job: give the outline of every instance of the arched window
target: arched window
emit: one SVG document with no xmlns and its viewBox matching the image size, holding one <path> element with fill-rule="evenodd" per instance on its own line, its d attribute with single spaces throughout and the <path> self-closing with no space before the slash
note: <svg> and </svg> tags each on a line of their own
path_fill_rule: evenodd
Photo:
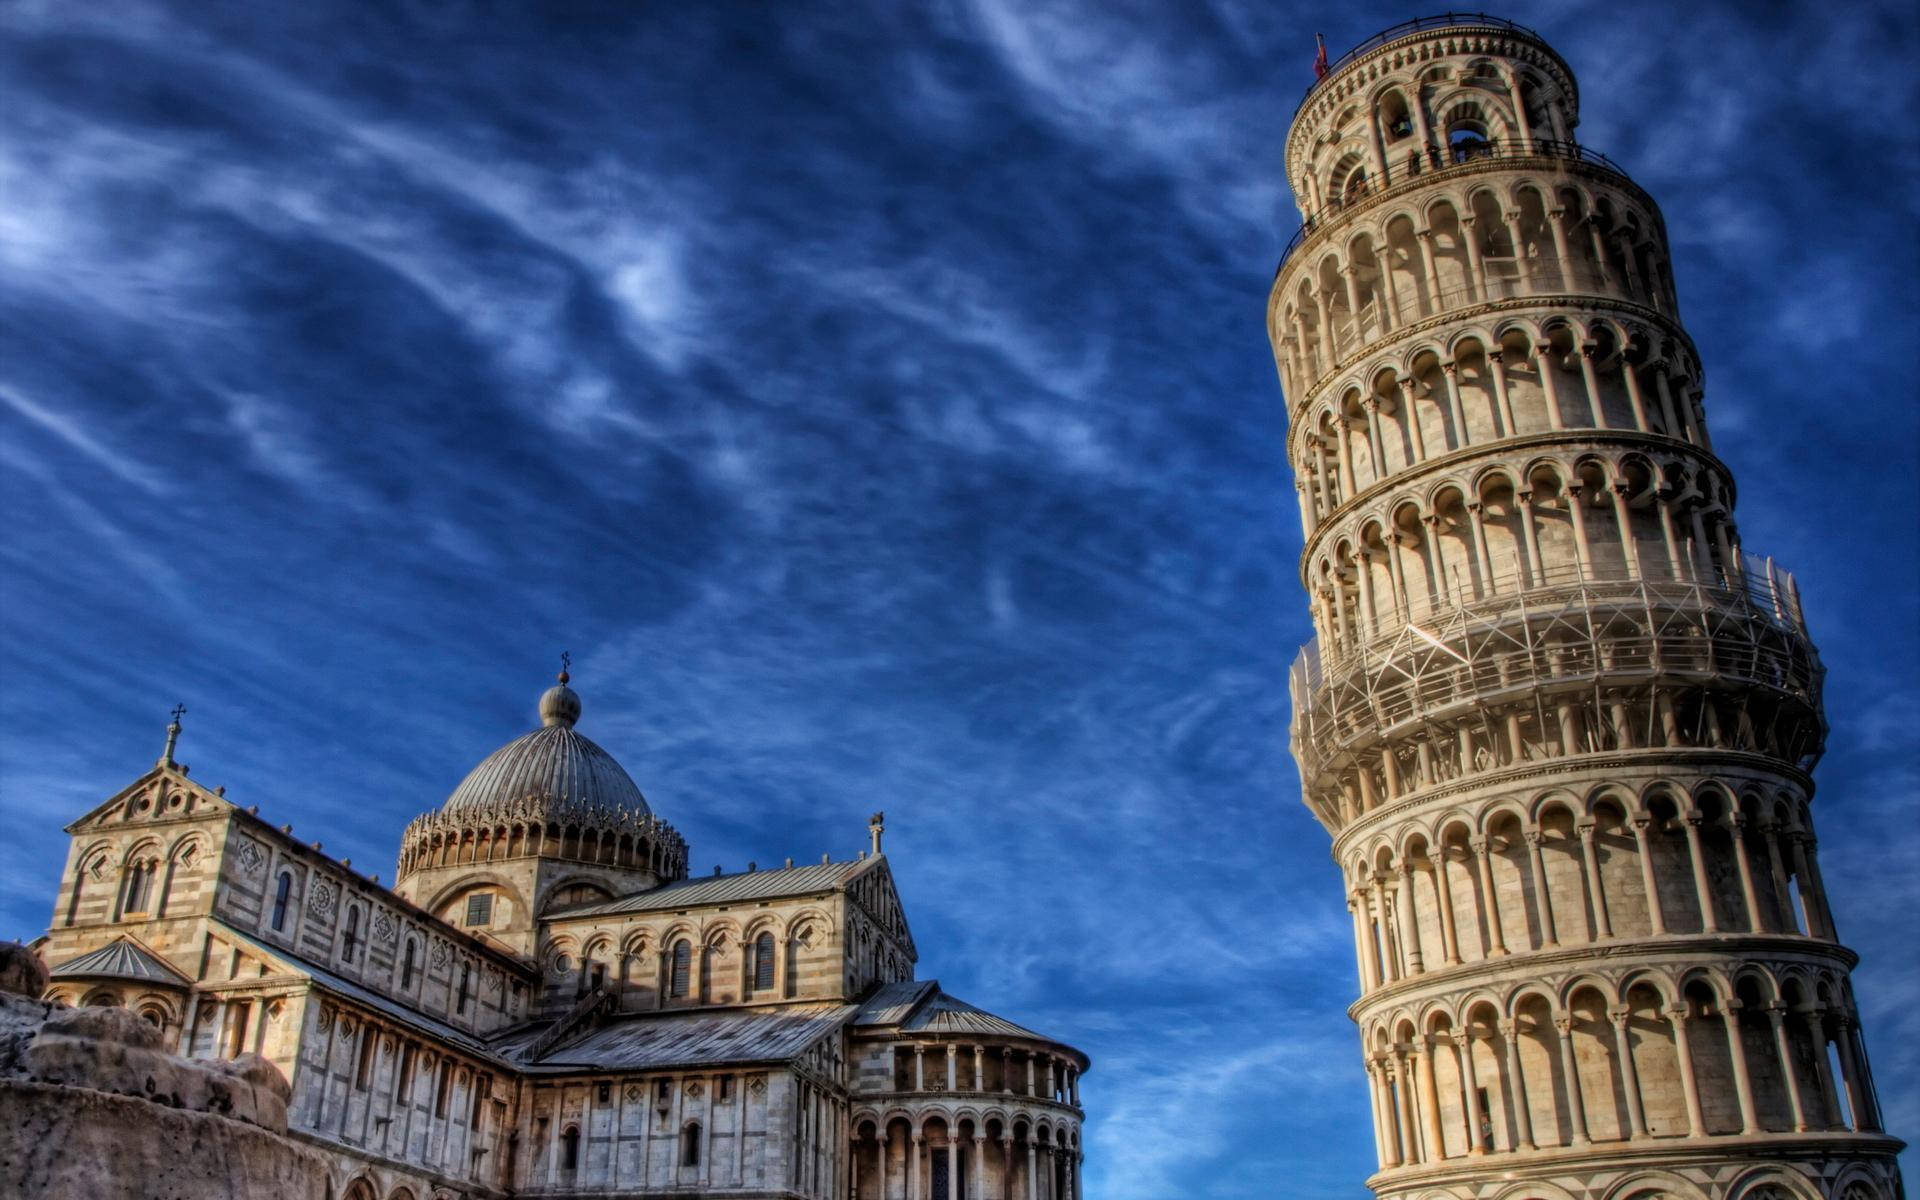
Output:
<svg viewBox="0 0 1920 1200">
<path fill-rule="evenodd" d="M 562 1134 L 562 1169 L 569 1172 L 576 1171 L 578 1164 L 580 1133 L 577 1126 L 569 1126 Z"/>
<path fill-rule="evenodd" d="M 271 926 L 276 932 L 284 930 L 292 883 L 291 872 L 284 871 L 279 874 L 276 885 L 271 917 Z"/>
<path fill-rule="evenodd" d="M 683 1130 L 681 1142 L 681 1167 L 697 1167 L 700 1161 L 701 1125 L 696 1121 L 687 1124 Z"/>
<path fill-rule="evenodd" d="M 754 960 L 753 989 L 757 991 L 768 991 L 773 988 L 775 976 L 775 940 L 771 931 L 763 931 L 754 940 Z"/>
<path fill-rule="evenodd" d="M 416 972 L 416 956 L 417 946 L 415 941 L 409 937 L 406 943 L 404 952 L 402 969 L 401 986 L 404 991 L 412 988 Z"/>
<path fill-rule="evenodd" d="M 359 946 L 359 909 L 349 908 L 343 943 L 343 960 L 350 963 L 354 961 Z"/>
<path fill-rule="evenodd" d="M 471 978 L 471 963 L 462 963 L 460 982 L 457 996 L 456 1013 L 465 1014 L 470 994 Z"/>
<path fill-rule="evenodd" d="M 680 939 L 674 945 L 671 952 L 669 995 L 673 998 L 684 998 L 688 993 L 690 979 L 691 947 L 687 939 Z"/>
<path fill-rule="evenodd" d="M 1472 120 L 1460 120 L 1453 123 L 1448 130 L 1448 145 L 1451 158 L 1455 162 L 1465 162 L 1471 159 L 1491 155 L 1492 147 L 1483 124 Z"/>
<path fill-rule="evenodd" d="M 153 878 L 153 865 L 145 860 L 131 864 L 127 874 L 123 906 L 123 913 L 146 912 L 150 900 Z"/>
</svg>

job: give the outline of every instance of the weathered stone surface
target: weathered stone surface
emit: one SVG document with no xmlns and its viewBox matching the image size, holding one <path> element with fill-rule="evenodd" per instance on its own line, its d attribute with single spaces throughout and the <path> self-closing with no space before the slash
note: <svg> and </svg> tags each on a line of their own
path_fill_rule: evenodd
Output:
<svg viewBox="0 0 1920 1200">
<path fill-rule="evenodd" d="M 0 994 L 21 995 L 36 999 L 43 994 L 49 982 L 47 967 L 28 949 L 19 942 L 0 942 Z"/>
<path fill-rule="evenodd" d="M 324 1194 L 328 1157 L 285 1136 L 288 1082 L 272 1064 L 252 1054 L 230 1061 L 194 1062 L 165 1054 L 160 1032 L 138 1016 L 120 1008 L 67 1008 L 0 993 L 0 1195 L 21 1200 L 68 1200 L 75 1197 L 157 1200 L 271 1196 L 300 1200 Z"/>
</svg>

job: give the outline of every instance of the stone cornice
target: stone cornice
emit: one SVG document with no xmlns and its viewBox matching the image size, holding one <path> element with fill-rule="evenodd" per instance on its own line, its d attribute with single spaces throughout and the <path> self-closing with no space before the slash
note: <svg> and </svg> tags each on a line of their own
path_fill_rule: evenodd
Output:
<svg viewBox="0 0 1920 1200">
<path fill-rule="evenodd" d="M 1348 824 L 1332 839 L 1331 852 L 1336 865 L 1354 841 L 1374 835 L 1380 828 L 1406 820 L 1428 804 L 1443 807 L 1464 794 L 1530 780 L 1552 778 L 1564 781 L 1567 776 L 1591 771 L 1608 772 L 1639 768 L 1649 775 L 1667 776 L 1676 763 L 1691 767 L 1719 764 L 1781 777 L 1794 784 L 1810 802 L 1813 794 L 1811 775 L 1790 764 L 1767 755 L 1723 748 L 1684 747 L 1647 747 L 1628 752 L 1615 751 L 1534 760 L 1412 792 L 1377 807 Z"/>
<path fill-rule="evenodd" d="M 1735 484 L 1731 470 L 1715 453 L 1683 439 L 1664 434 L 1620 428 L 1585 428 L 1520 434 L 1457 448 L 1381 478 L 1337 505 L 1307 534 L 1299 562 L 1300 583 L 1310 591 L 1309 562 L 1322 540 L 1345 531 L 1335 527 L 1359 511 L 1393 493 L 1462 465 L 1486 458 L 1490 467 L 1524 457 L 1530 462 L 1536 449 L 1565 446 L 1583 447 L 1618 443 L 1634 449 L 1645 448 L 1684 452 L 1718 473 L 1728 492 L 1729 507 L 1735 503 Z"/>
<path fill-rule="evenodd" d="M 1648 305 L 1618 297 L 1578 292 L 1542 292 L 1446 309 L 1366 342 L 1362 350 L 1340 361 L 1309 385 L 1299 400 L 1289 402 L 1287 447 L 1289 464 L 1294 461 L 1295 441 L 1302 427 L 1299 418 L 1339 378 L 1371 356 L 1381 355 L 1392 347 L 1448 326 L 1469 324 L 1486 315 L 1546 308 L 1555 316 L 1601 310 L 1621 312 L 1662 327 L 1675 340 L 1684 343 L 1697 364 L 1700 359 L 1697 347 L 1678 320 Z M 1704 388 L 1705 376 L 1703 365 L 1695 383 Z"/>
<path fill-rule="evenodd" d="M 1346 1011 L 1356 1025 L 1380 1010 L 1401 1007 L 1431 991 L 1451 995 L 1482 989 L 1496 993 L 1512 982 L 1517 967 L 1527 981 L 1539 981 L 1550 975 L 1601 974 L 1676 960 L 1689 963 L 1711 962 L 1728 959 L 1738 963 L 1816 959 L 1839 962 L 1849 972 L 1859 963 L 1859 953 L 1841 944 L 1798 934 L 1740 932 L 1678 933 L 1565 944 L 1544 950 L 1517 950 L 1510 954 L 1437 967 L 1378 987 L 1353 1000 Z"/>
<path fill-rule="evenodd" d="M 1395 1167 L 1376 1172 L 1365 1181 L 1373 1190 L 1413 1190 L 1450 1183 L 1476 1184 L 1492 1178 L 1545 1178 L 1628 1165 L 1638 1170 L 1662 1166 L 1724 1166 L 1731 1157 L 1771 1162 L 1800 1159 L 1822 1160 L 1893 1157 L 1906 1143 L 1888 1134 L 1846 1131 L 1812 1131 L 1646 1138 L 1598 1142 L 1582 1147 L 1551 1147 L 1446 1159 L 1443 1163 Z"/>
</svg>

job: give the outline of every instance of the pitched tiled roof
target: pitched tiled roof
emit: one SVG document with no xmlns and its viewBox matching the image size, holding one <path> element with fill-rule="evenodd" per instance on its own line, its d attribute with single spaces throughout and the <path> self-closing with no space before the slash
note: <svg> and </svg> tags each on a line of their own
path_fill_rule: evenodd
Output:
<svg viewBox="0 0 1920 1200">
<path fill-rule="evenodd" d="M 959 1033 L 1010 1036 L 1045 1041 L 1055 1041 L 942 992 L 936 980 L 909 980 L 886 984 L 865 1000 L 851 1022 L 854 1026 L 896 1026 L 903 1032 Z"/>
<path fill-rule="evenodd" d="M 937 981 L 907 980 L 885 984 L 863 1002 L 851 1024 L 859 1026 L 897 1025 L 903 1022 L 930 992 L 937 988 Z"/>
<path fill-rule="evenodd" d="M 919 1006 L 902 1026 L 903 1030 L 911 1032 L 960 1033 L 1011 1036 L 1047 1041 L 1053 1040 L 937 990 L 926 1002 Z"/>
<path fill-rule="evenodd" d="M 685 879 L 651 890 L 554 914 L 561 918 L 621 914 L 782 897 L 832 890 L 843 886 L 876 860 L 860 859 L 850 861 L 813 864 L 799 867 Z"/>
<path fill-rule="evenodd" d="M 854 1010 L 850 1005 L 820 1002 L 761 1008 L 624 1015 L 554 1049 L 535 1062 L 521 1064 L 523 1070 L 552 1072 L 649 1070 L 673 1067 L 786 1061 L 802 1053 L 821 1038 L 839 1029 Z M 529 1029 L 495 1042 L 495 1051 L 518 1061 L 543 1030 Z"/>
<path fill-rule="evenodd" d="M 51 978 L 118 978 L 178 987 L 191 982 L 188 977 L 154 954 L 124 936 L 107 945 L 54 967 L 50 972 Z"/>
</svg>

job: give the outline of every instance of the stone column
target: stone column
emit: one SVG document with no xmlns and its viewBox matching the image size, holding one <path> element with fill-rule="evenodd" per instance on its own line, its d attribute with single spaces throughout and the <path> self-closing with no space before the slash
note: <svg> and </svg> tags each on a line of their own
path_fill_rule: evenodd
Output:
<svg viewBox="0 0 1920 1200">
<path fill-rule="evenodd" d="M 1517 1020 L 1499 1022 L 1499 1029 L 1505 1042 L 1509 1098 L 1515 1125 L 1513 1143 L 1516 1148 L 1522 1150 L 1535 1150 L 1518 1043 L 1519 1029 Z"/>
<path fill-rule="evenodd" d="M 1828 1053 L 1823 1013 L 1814 1008 L 1796 1010 L 1804 1019 L 1807 1025 L 1816 1066 L 1816 1077 L 1823 1104 L 1823 1119 L 1815 1128 L 1825 1130 L 1843 1126 L 1836 1085 L 1833 1079 Z"/>
<path fill-rule="evenodd" d="M 1648 1136 L 1636 1064 L 1633 1057 L 1630 1028 L 1631 1011 L 1628 1007 L 1609 1008 L 1607 1015 L 1614 1026 L 1617 1054 L 1622 1070 L 1622 1088 L 1627 1105 L 1631 1138 L 1637 1140 Z"/>
<path fill-rule="evenodd" d="M 1400 1162 L 1396 1137 L 1393 1132 L 1383 1096 L 1392 1089 L 1384 1080 L 1384 1070 L 1379 1062 L 1369 1056 L 1364 1065 L 1368 1076 L 1370 1102 L 1380 1162 L 1383 1169 L 1398 1166 Z"/>
<path fill-rule="evenodd" d="M 973 1065 L 972 1090 L 976 1092 L 985 1092 L 984 1060 L 985 1046 L 976 1044 L 973 1048 Z"/>
<path fill-rule="evenodd" d="M 1486 1147 L 1479 1124 L 1480 1107 L 1478 1097 L 1478 1086 L 1472 1052 L 1472 1035 L 1469 1029 L 1462 1029 L 1454 1042 L 1462 1093 L 1462 1108 L 1469 1156 L 1480 1156 L 1486 1154 Z"/>
<path fill-rule="evenodd" d="M 1660 520 L 1663 540 L 1667 554 L 1670 572 L 1675 580 L 1688 577 L 1690 565 L 1682 552 L 1673 521 L 1673 492 L 1671 488 L 1661 488 L 1656 491 L 1656 510 Z"/>
<path fill-rule="evenodd" d="M 923 1142 L 923 1135 L 915 1129 L 910 1135 L 908 1150 L 907 1173 L 908 1200 L 925 1200 L 926 1190 L 922 1188 L 920 1180 L 920 1160 Z"/>
<path fill-rule="evenodd" d="M 1418 975 L 1425 971 L 1418 922 L 1413 868 L 1410 861 L 1403 857 L 1400 869 L 1401 882 L 1400 897 L 1400 912 L 1403 938 L 1410 974 Z"/>
<path fill-rule="evenodd" d="M 1473 444 L 1465 415 L 1457 378 L 1457 363 L 1450 359 L 1441 366 L 1445 376 L 1449 408 L 1454 424 L 1457 448 L 1463 448 Z"/>
<path fill-rule="evenodd" d="M 1578 1147 L 1591 1144 L 1591 1139 L 1587 1128 L 1583 1095 L 1572 1040 L 1572 1020 L 1570 1015 L 1562 1014 L 1553 1017 L 1553 1023 L 1558 1035 L 1558 1050 L 1566 1086 L 1572 1135 L 1572 1145 Z"/>
<path fill-rule="evenodd" d="M 1796 857 L 1805 872 L 1803 879 L 1803 895 L 1817 912 L 1822 934 L 1827 940 L 1838 941 L 1837 930 L 1833 921 L 1818 863 L 1815 838 L 1809 832 L 1796 841 Z"/>
<path fill-rule="evenodd" d="M 950 1043 L 945 1047 L 946 1059 L 946 1090 L 950 1092 L 958 1090 L 957 1063 L 958 1045 Z"/>
<path fill-rule="evenodd" d="M 1549 883 L 1545 870 L 1542 847 L 1543 834 L 1537 827 L 1523 831 L 1529 848 L 1535 895 L 1541 922 L 1543 948 L 1555 948 L 1558 944 L 1556 925 L 1552 908 Z"/>
<path fill-rule="evenodd" d="M 1641 577 L 1637 548 L 1632 529 L 1629 507 L 1625 495 L 1626 483 L 1616 483 L 1609 488 L 1615 515 L 1618 537 L 1621 545 L 1625 570 L 1628 579 L 1637 580 Z"/>
<path fill-rule="evenodd" d="M 1004 1048 L 1000 1051 L 1003 1062 L 1002 1087 L 1002 1093 L 1013 1094 L 1014 1090 L 1011 1066 L 1012 1052 L 1010 1048 Z"/>
<path fill-rule="evenodd" d="M 1502 438 L 1512 436 L 1517 432 L 1517 425 L 1507 390 L 1503 351 L 1497 347 L 1488 352 L 1487 359 L 1494 388 L 1496 403 L 1495 421 L 1499 426 L 1495 435 Z"/>
<path fill-rule="evenodd" d="M 1415 463 L 1424 462 L 1428 458 L 1420 416 L 1418 411 L 1416 393 L 1420 382 L 1410 374 L 1400 377 L 1396 382 L 1402 391 L 1405 410 Z"/>
<path fill-rule="evenodd" d="M 1371 940 L 1366 931 L 1367 922 L 1362 915 L 1362 893 L 1356 892 L 1349 899 L 1348 908 L 1353 917 L 1354 931 L 1360 990 L 1363 995 L 1374 989 L 1370 960 L 1372 955 Z"/>
<path fill-rule="evenodd" d="M 1674 1033 L 1675 1046 L 1689 1125 L 1689 1136 L 1698 1137 L 1705 1135 L 1705 1124 L 1691 1052 L 1687 1025 L 1689 1013 L 1688 1006 L 1684 1001 L 1666 1010 Z"/>
<path fill-rule="evenodd" d="M 1697 893 L 1705 932 L 1711 933 L 1719 931 L 1709 879 L 1706 871 L 1700 829 L 1703 818 L 1695 813 L 1683 817 L 1692 867 L 1693 879 Z"/>
<path fill-rule="evenodd" d="M 1843 1085 L 1846 1091 L 1854 1131 L 1874 1131 L 1877 1127 L 1862 1079 L 1861 1061 L 1853 1033 L 1853 1019 L 1843 1016 L 1836 1020 L 1836 1043 L 1838 1047 Z"/>
<path fill-rule="evenodd" d="M 1645 432 L 1651 432 L 1650 424 L 1643 394 L 1638 377 L 1638 369 L 1627 357 L 1626 348 L 1622 347 L 1619 357 L 1622 375 L 1636 429 Z"/>
<path fill-rule="evenodd" d="M 1491 867 L 1491 843 L 1488 837 L 1470 838 L 1470 848 L 1478 859 L 1479 873 L 1492 955 L 1503 956 L 1509 953 L 1505 946 L 1499 913 L 1497 893 Z"/>
<path fill-rule="evenodd" d="M 1380 401 L 1377 396 L 1370 395 L 1363 401 L 1368 427 L 1369 444 L 1372 456 L 1374 479 L 1379 480 L 1387 475 L 1383 436 L 1381 432 L 1379 415 Z"/>
<path fill-rule="evenodd" d="M 1349 418 L 1343 414 L 1336 420 L 1340 433 L 1336 443 L 1336 450 L 1339 479 L 1343 492 L 1340 501 L 1328 496 L 1329 512 L 1343 500 L 1351 497 L 1357 493 L 1357 478 L 1353 465 L 1351 448 L 1347 434 L 1352 428 Z"/>
<path fill-rule="evenodd" d="M 1519 227 L 1520 213 L 1516 210 L 1508 210 L 1502 214 L 1513 248 L 1513 257 L 1517 272 L 1521 295 L 1529 295 L 1539 290 Z"/>
<path fill-rule="evenodd" d="M 1368 640 L 1378 635 L 1379 626 L 1370 573 L 1371 553 L 1362 547 L 1356 554 L 1355 571 L 1358 590 L 1362 630 Z"/>
<path fill-rule="evenodd" d="M 1027 1145 L 1026 1178 L 1025 1196 L 1027 1200 L 1037 1200 L 1036 1146 L 1032 1139 L 1032 1133 L 1030 1129 Z"/>
<path fill-rule="evenodd" d="M 1652 823 L 1652 817 L 1641 813 L 1632 818 L 1631 822 L 1634 833 L 1643 886 L 1647 898 L 1651 932 L 1652 936 L 1663 936 L 1666 932 L 1657 884 L 1652 851 L 1648 834 Z"/>
<path fill-rule="evenodd" d="M 1429 229 L 1417 230 L 1415 234 L 1422 261 L 1423 269 L 1436 314 L 1446 309 L 1441 290 L 1432 244 L 1433 230 Z"/>
<path fill-rule="evenodd" d="M 947 1164 L 947 1195 L 943 1200 L 954 1200 L 958 1195 L 962 1186 L 958 1148 L 958 1134 L 950 1129 L 946 1138 L 945 1149 Z"/>
<path fill-rule="evenodd" d="M 1523 540 L 1528 556 L 1528 568 L 1523 574 L 1522 585 L 1540 584 L 1546 581 L 1545 566 L 1540 553 L 1537 528 L 1533 506 L 1533 491 L 1529 488 L 1516 493 L 1516 499 L 1522 526 Z M 1516 743 L 1516 761 L 1518 761 L 1518 747 Z"/>
<path fill-rule="evenodd" d="M 1608 428 L 1604 413 L 1602 398 L 1593 362 L 1597 347 L 1589 343 L 1579 345 L 1580 367 L 1594 429 Z"/>
<path fill-rule="evenodd" d="M 1599 939 L 1609 939 L 1613 936 L 1607 911 L 1604 883 L 1597 859 L 1596 841 L 1597 823 L 1587 819 L 1575 826 L 1581 842 L 1588 897 L 1595 925 L 1594 934 Z"/>
<path fill-rule="evenodd" d="M 1025 1094 L 1030 1097 L 1036 1094 L 1034 1053 L 1028 1052 L 1026 1056 L 1026 1089 Z"/>
<path fill-rule="evenodd" d="M 1469 528 L 1472 550 L 1479 577 L 1474 590 L 1476 600 L 1493 593 L 1494 574 L 1484 531 L 1484 505 L 1476 499 L 1465 506 L 1469 516 Z M 1463 770 L 1467 764 L 1463 758 Z"/>
<path fill-rule="evenodd" d="M 1447 965 L 1458 965 L 1461 961 L 1458 945 L 1456 925 L 1447 870 L 1448 856 L 1444 844 L 1428 854 L 1436 882 L 1436 891 L 1440 910 L 1443 951 Z"/>
<path fill-rule="evenodd" d="M 1594 261 L 1595 285 L 1603 290 L 1612 291 L 1617 290 L 1612 274 L 1601 233 L 1591 213 L 1585 220 L 1589 234 Z"/>
<path fill-rule="evenodd" d="M 1744 814 L 1736 812 L 1728 814 L 1727 821 L 1735 851 L 1736 866 L 1742 894 L 1742 899 L 1747 911 L 1748 929 L 1754 932 L 1765 932 L 1767 923 L 1763 920 L 1755 886 L 1749 850 L 1745 838 L 1745 830 L 1748 819 Z"/>
<path fill-rule="evenodd" d="M 1419 1065 L 1419 1086 L 1421 1094 L 1424 1138 L 1428 1149 L 1428 1160 L 1437 1162 L 1445 1158 L 1445 1145 L 1440 1115 L 1436 1073 L 1433 1061 L 1437 1043 L 1431 1035 L 1422 1035 L 1414 1053 Z"/>
<path fill-rule="evenodd" d="M 1477 217 L 1470 215 L 1461 217 L 1465 235 L 1464 239 L 1468 253 L 1470 268 L 1475 290 L 1475 302 L 1485 303 L 1489 296 L 1486 274 L 1479 239 L 1476 230 Z"/>
<path fill-rule="evenodd" d="M 1582 580 L 1590 580 L 1596 577 L 1591 564 L 1590 545 L 1584 516 L 1583 484 L 1576 479 L 1567 483 L 1565 491 L 1572 530 L 1578 577 Z"/>
<path fill-rule="evenodd" d="M 985 1200 L 987 1188 L 984 1161 L 984 1149 L 985 1139 L 983 1135 L 976 1133 L 971 1136 L 972 1178 L 968 1200 Z"/>
<path fill-rule="evenodd" d="M 1397 982 L 1402 975 L 1401 966 L 1389 940 L 1389 922 L 1392 920 L 1384 889 L 1385 872 L 1381 872 L 1374 877 L 1372 883 L 1372 893 L 1376 911 L 1379 919 L 1377 936 L 1380 940 L 1382 950 L 1381 959 L 1386 971 L 1386 982 Z"/>
<path fill-rule="evenodd" d="M 1749 1067 L 1746 1058 L 1745 1042 L 1738 1018 L 1741 1003 L 1737 1000 L 1729 1000 L 1723 1005 L 1722 1013 L 1742 1125 L 1741 1134 L 1757 1133 L 1759 1128 Z"/>
<path fill-rule="evenodd" d="M 1792 910 L 1793 899 L 1779 847 L 1780 827 L 1769 822 L 1759 826 L 1768 851 L 1769 869 L 1773 881 L 1774 893 L 1780 914 L 1784 916 L 1786 928 L 1776 931 L 1786 933 L 1799 933 L 1798 922 Z"/>
<path fill-rule="evenodd" d="M 1546 212 L 1546 216 L 1559 261 L 1557 273 L 1563 290 L 1570 290 L 1575 286 L 1572 272 L 1573 260 L 1563 222 L 1566 214 L 1564 209 L 1557 208 Z"/>
<path fill-rule="evenodd" d="M 1424 1161 L 1418 1141 L 1414 1095 L 1415 1087 L 1406 1050 L 1396 1047 L 1392 1060 L 1396 1083 L 1398 1125 L 1402 1141 L 1403 1160 L 1409 1164 Z"/>
<path fill-rule="evenodd" d="M 1550 430 L 1557 432 L 1565 428 L 1559 408 L 1555 376 L 1557 372 L 1551 358 L 1553 351 L 1550 341 L 1542 341 L 1534 347 L 1542 387 L 1544 404 Z"/>
<path fill-rule="evenodd" d="M 1793 1128 L 1794 1132 L 1806 1132 L 1809 1127 L 1806 1116 L 1790 1039 L 1785 1021 L 1788 1010 L 1784 1004 L 1777 1002 L 1767 1005 L 1766 1012 L 1773 1032 L 1776 1052 L 1787 1090 Z"/>
</svg>

